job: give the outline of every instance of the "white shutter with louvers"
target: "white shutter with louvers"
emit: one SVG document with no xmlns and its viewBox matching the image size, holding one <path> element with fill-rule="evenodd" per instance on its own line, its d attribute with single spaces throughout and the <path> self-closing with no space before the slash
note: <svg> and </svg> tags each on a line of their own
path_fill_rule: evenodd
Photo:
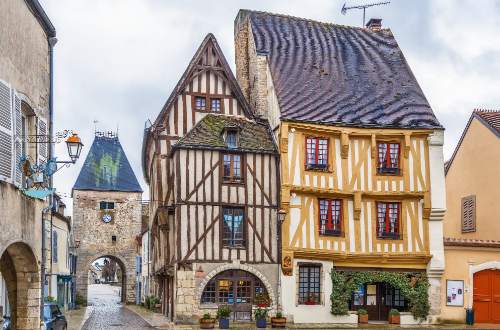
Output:
<svg viewBox="0 0 500 330">
<path fill-rule="evenodd" d="M 13 156 L 13 133 L 12 112 L 11 110 L 12 106 L 11 91 L 9 86 L 0 80 L 0 180 L 5 181 L 12 182 Z"/>
<path fill-rule="evenodd" d="M 13 100 L 13 108 L 12 106 L 14 123 L 14 147 L 15 155 L 13 164 L 14 182 L 17 186 L 20 186 L 22 182 L 22 172 L 20 166 L 21 159 L 23 155 L 22 154 L 22 136 L 22 122 L 21 105 L 21 101 L 17 94 L 12 90 Z"/>
<path fill-rule="evenodd" d="M 46 162 L 48 155 L 48 143 L 47 133 L 48 135 L 47 123 L 45 120 L 40 117 L 38 117 L 37 122 L 37 128 L 38 142 L 42 142 L 43 143 L 38 143 L 38 162 L 39 164 L 44 163 Z"/>
</svg>

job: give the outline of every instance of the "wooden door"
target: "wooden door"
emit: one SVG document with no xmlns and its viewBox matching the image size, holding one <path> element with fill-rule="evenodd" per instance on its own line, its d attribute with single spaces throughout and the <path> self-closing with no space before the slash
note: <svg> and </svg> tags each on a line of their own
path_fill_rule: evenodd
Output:
<svg viewBox="0 0 500 330">
<path fill-rule="evenodd" d="M 473 288 L 473 306 L 475 317 L 475 323 L 500 323 L 500 270 L 485 270 L 474 274 L 473 281 L 474 281 Z"/>
<path fill-rule="evenodd" d="M 374 283 L 375 284 L 366 284 L 365 290 L 366 294 L 366 299 L 365 303 L 367 312 L 368 312 L 368 316 L 369 320 L 379 320 L 379 308 L 378 289 L 378 285 Z"/>
</svg>

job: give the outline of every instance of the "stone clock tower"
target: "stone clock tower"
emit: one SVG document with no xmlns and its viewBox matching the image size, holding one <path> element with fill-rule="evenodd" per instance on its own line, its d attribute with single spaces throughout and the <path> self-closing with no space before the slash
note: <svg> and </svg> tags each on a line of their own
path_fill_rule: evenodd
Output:
<svg viewBox="0 0 500 330">
<path fill-rule="evenodd" d="M 132 169 L 117 136 L 111 133 L 97 133 L 73 189 L 73 231 L 78 253 L 77 266 L 77 293 L 87 300 L 88 273 L 90 265 L 99 258 L 104 257 L 115 260 L 121 269 L 122 287 L 122 302 L 134 303 L 135 299 L 136 237 L 141 231 L 141 204 L 142 190 Z"/>
</svg>

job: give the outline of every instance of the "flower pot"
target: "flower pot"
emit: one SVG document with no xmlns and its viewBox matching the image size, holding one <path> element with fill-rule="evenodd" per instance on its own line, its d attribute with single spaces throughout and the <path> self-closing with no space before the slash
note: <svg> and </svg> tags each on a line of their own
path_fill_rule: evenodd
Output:
<svg viewBox="0 0 500 330">
<path fill-rule="evenodd" d="M 220 318 L 219 321 L 219 328 L 224 329 L 229 329 L 229 319 L 227 318 Z"/>
<path fill-rule="evenodd" d="M 267 303 L 260 303 L 256 305 L 261 308 L 265 308 L 269 306 Z"/>
<path fill-rule="evenodd" d="M 288 320 L 284 317 L 273 317 L 272 316 L 271 321 L 272 328 L 285 328 L 286 326 L 286 320 Z"/>
<path fill-rule="evenodd" d="M 209 318 L 211 319 L 199 319 L 200 329 L 214 329 L 215 325 L 215 319 Z"/>
<path fill-rule="evenodd" d="M 260 319 L 256 319 L 256 327 L 259 328 L 266 328 L 267 326 L 266 318 L 258 318 Z"/>
<path fill-rule="evenodd" d="M 400 315 L 390 315 L 389 318 L 389 323 L 392 324 L 400 324 Z"/>
<path fill-rule="evenodd" d="M 368 323 L 368 314 L 358 314 L 358 322 L 361 323 Z"/>
</svg>

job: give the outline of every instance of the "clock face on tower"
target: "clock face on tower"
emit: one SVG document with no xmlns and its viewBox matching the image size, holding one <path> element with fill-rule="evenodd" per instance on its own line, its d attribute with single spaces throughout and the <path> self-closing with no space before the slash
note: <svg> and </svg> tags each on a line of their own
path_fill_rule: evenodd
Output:
<svg viewBox="0 0 500 330">
<path fill-rule="evenodd" d="M 102 217 L 102 221 L 106 223 L 108 223 L 112 221 L 112 217 L 111 214 L 104 214 Z"/>
</svg>

